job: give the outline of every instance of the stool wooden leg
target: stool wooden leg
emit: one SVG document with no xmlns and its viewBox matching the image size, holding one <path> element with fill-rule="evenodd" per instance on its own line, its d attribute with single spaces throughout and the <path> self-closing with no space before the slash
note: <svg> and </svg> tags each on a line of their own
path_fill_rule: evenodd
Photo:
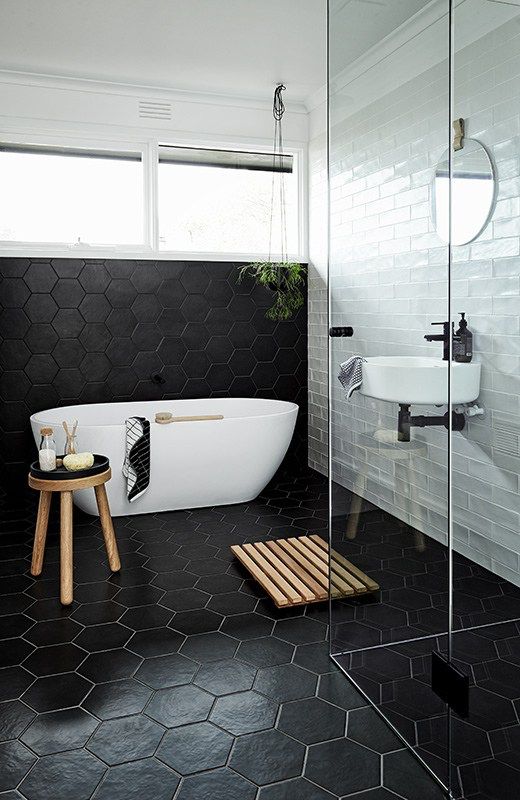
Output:
<svg viewBox="0 0 520 800">
<path fill-rule="evenodd" d="M 72 514 L 73 504 L 73 494 L 70 490 L 61 492 L 60 523 L 60 597 L 62 605 L 70 605 L 73 600 L 73 518 Z"/>
<path fill-rule="evenodd" d="M 30 571 L 32 576 L 39 576 L 42 571 L 50 508 L 52 496 L 52 492 L 41 491 L 40 494 L 33 549 L 31 566 Z"/>
<path fill-rule="evenodd" d="M 121 569 L 120 559 L 107 496 L 104 483 L 94 487 L 101 525 L 110 568 L 114 573 Z"/>
</svg>

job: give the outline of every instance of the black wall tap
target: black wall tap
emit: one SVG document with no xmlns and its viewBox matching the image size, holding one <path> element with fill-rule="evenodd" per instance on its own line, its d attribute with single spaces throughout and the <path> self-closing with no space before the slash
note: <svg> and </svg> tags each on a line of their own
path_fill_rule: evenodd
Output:
<svg viewBox="0 0 520 800">
<path fill-rule="evenodd" d="M 453 327 L 453 323 L 447 322 L 435 322 L 430 324 L 435 325 L 443 325 L 443 333 L 434 335 L 432 334 L 428 334 L 423 337 L 429 342 L 436 341 L 443 341 L 443 360 L 449 360 L 450 352 L 450 336 L 452 333 Z"/>
</svg>

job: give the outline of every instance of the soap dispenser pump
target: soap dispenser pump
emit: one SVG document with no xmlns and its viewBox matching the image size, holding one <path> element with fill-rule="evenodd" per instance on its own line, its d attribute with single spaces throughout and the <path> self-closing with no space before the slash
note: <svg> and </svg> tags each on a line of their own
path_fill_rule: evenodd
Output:
<svg viewBox="0 0 520 800">
<path fill-rule="evenodd" d="M 453 338 L 453 348 L 452 346 L 453 360 L 456 362 L 467 363 L 471 362 L 473 353 L 473 333 L 469 330 L 467 321 L 465 318 L 465 312 L 459 312 L 461 316 L 459 327 L 455 332 Z"/>
</svg>

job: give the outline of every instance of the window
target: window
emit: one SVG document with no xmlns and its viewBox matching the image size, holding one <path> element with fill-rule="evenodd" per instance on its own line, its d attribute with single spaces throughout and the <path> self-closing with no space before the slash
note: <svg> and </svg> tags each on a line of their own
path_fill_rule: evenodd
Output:
<svg viewBox="0 0 520 800">
<path fill-rule="evenodd" d="M 272 153 L 159 144 L 156 139 L 118 141 L 81 139 L 44 135 L 40 141 L 22 140 L 16 136 L 12 141 L 0 141 L 0 255 L 70 256 L 72 250 L 80 257 L 149 257 L 209 259 L 246 261 L 281 258 L 281 189 L 285 195 L 285 228 L 284 255 L 293 260 L 303 259 L 302 242 L 305 225 L 302 213 L 301 154 L 299 150 L 279 156 Z"/>
<path fill-rule="evenodd" d="M 281 237 L 280 226 L 280 184 L 284 180 L 287 235 L 287 251 L 294 255 L 298 254 L 298 187 L 293 155 L 287 155 L 274 161 L 272 154 L 164 146 L 159 147 L 159 249 L 165 251 L 241 254 L 266 256 L 269 250 L 272 196 L 274 195 L 274 206 L 271 251 L 274 257 L 279 257 Z"/>
<path fill-rule="evenodd" d="M 69 244 L 143 246 L 143 170 L 141 152 L 118 152 L 73 148 L 38 146 L 0 145 L 0 242 L 60 243 Z"/>
</svg>

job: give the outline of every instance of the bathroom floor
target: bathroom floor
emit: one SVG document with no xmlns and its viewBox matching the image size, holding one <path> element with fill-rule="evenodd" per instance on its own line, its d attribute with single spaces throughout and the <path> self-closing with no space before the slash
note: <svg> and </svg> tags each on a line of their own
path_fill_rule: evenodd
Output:
<svg viewBox="0 0 520 800">
<path fill-rule="evenodd" d="M 469 800 L 517 800 L 520 780 L 520 625 L 517 621 L 455 632 L 453 642 L 454 664 L 470 676 L 469 713 L 465 719 L 453 713 L 449 722 L 444 704 L 431 690 L 431 650 L 445 652 L 447 648 L 446 636 L 431 637 L 411 642 L 374 648 L 364 652 L 341 655 L 338 660 L 360 686 L 381 708 L 387 717 L 415 746 L 422 758 L 446 780 L 447 734 L 450 727 L 454 785 L 460 788 L 453 795 Z"/>
<path fill-rule="evenodd" d="M 520 589 L 454 552 L 453 640 L 452 651 L 455 665 L 470 677 L 470 714 L 464 720 L 454 713 L 449 724 L 445 705 L 431 690 L 431 652 L 447 650 L 448 591 L 447 550 L 445 546 L 419 533 L 379 510 L 366 507 L 354 532 L 347 534 L 348 512 L 334 519 L 334 547 L 379 581 L 381 593 L 352 601 L 336 603 L 334 607 L 333 649 L 340 663 L 369 697 L 380 706 L 389 720 L 416 748 L 426 762 L 447 782 L 448 724 L 452 728 L 453 779 L 462 787 L 459 795 L 470 800 L 517 800 L 520 779 L 520 622 L 508 621 L 520 617 Z"/>
<path fill-rule="evenodd" d="M 349 529 L 349 493 L 341 487 L 335 487 L 334 509 L 341 512 L 333 518 L 333 547 L 376 580 L 382 590 L 376 595 L 364 595 L 353 601 L 341 601 L 334 606 L 333 652 L 370 647 L 443 633 L 447 628 L 449 605 L 448 549 L 445 545 L 406 525 L 390 515 L 365 503 L 357 523 Z M 455 552 L 453 556 L 453 629 L 460 630 L 504 622 L 520 616 L 520 588 Z"/>
<path fill-rule="evenodd" d="M 97 520 L 75 513 L 75 603 L 63 611 L 58 598 L 59 553 L 56 534 L 49 536 L 43 575 L 35 581 L 28 574 L 35 510 L 33 499 L 3 514 L 0 573 L 0 798 L 36 800 L 129 800 L 151 796 L 160 800 L 325 800 L 355 796 L 357 800 L 441 800 L 443 794 L 328 657 L 326 604 L 279 613 L 229 554 L 230 544 L 326 530 L 327 488 L 324 479 L 312 471 L 280 481 L 254 502 L 239 506 L 118 518 L 115 522 L 123 566 L 119 576 L 108 573 Z M 56 516 L 50 530 L 58 529 Z"/>
</svg>

